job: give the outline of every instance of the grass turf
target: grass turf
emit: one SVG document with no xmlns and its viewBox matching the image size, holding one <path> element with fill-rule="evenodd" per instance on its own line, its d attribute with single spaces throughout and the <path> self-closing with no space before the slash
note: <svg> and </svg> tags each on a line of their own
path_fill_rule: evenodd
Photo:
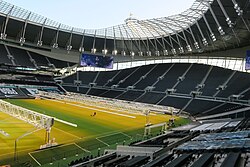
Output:
<svg viewBox="0 0 250 167">
<path fill-rule="evenodd" d="M 65 145 L 56 148 L 48 149 L 41 151 L 31 152 L 31 155 L 41 164 L 45 164 L 55 160 L 61 159 L 65 156 L 70 156 L 79 152 L 86 152 L 83 150 L 92 151 L 98 148 L 108 147 L 106 146 L 124 142 L 124 140 L 129 141 L 130 139 L 135 140 L 141 138 L 146 119 L 144 115 L 133 114 L 129 113 L 121 113 L 130 117 L 115 115 L 120 112 L 109 109 L 104 109 L 110 113 L 102 112 L 103 108 L 95 107 L 85 104 L 71 102 L 47 100 L 43 100 L 39 99 L 35 100 L 26 100 L 16 99 L 14 100 L 5 100 L 9 102 L 40 113 L 55 117 L 62 120 L 77 124 L 77 128 L 61 123 L 56 121 L 52 129 L 51 137 L 56 139 L 57 143 Z M 18 150 L 21 157 L 27 155 L 26 149 L 35 150 L 43 143 L 45 132 L 46 131 L 42 130 L 26 137 L 28 140 L 22 139 L 20 140 L 18 146 Z M 5 143 L 9 143 L 6 147 L 5 153 L 10 153 L 14 150 L 13 139 L 14 139 L 33 128 L 32 126 L 16 119 L 12 117 L 8 116 L 8 119 L 2 118 L 0 119 L 10 121 L 13 119 L 21 124 L 22 122 L 28 128 L 20 131 L 17 127 L 12 130 L 7 130 L 13 138 L 10 140 L 9 138 L 5 138 L 0 135 L 0 140 L 4 140 Z M 171 116 L 167 115 L 150 115 L 150 122 L 154 124 L 168 121 Z M 179 118 L 175 117 L 177 125 L 186 123 L 186 119 Z M 6 124 L 0 122 L 0 129 Z M 96 116 L 92 117 L 93 112 L 97 112 Z M 6 156 L 2 156 L 5 163 Z M 31 161 L 29 155 L 27 160 Z M 1 161 L 1 152 L 0 154 L 0 163 Z M 69 145 L 68 143 L 74 143 Z M 12 135 L 16 133 L 19 134 Z M 20 125 L 18 124 L 14 126 Z"/>
</svg>

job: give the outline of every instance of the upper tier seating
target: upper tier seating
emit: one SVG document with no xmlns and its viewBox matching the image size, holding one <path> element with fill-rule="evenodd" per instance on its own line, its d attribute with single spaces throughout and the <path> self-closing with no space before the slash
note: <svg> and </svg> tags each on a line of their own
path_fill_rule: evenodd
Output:
<svg viewBox="0 0 250 167">
<path fill-rule="evenodd" d="M 29 60 L 31 59 L 25 50 L 21 49 L 8 46 L 7 46 L 11 55 L 14 57 L 15 61 L 16 64 L 18 65 L 30 67 L 35 67 L 33 63 Z"/>
<path fill-rule="evenodd" d="M 12 65 L 12 63 L 10 59 L 9 59 L 7 55 L 8 55 L 8 54 L 4 46 L 5 45 L 0 45 L 0 63 L 8 64 Z"/>
<path fill-rule="evenodd" d="M 226 89 L 220 92 L 217 96 L 220 97 L 228 97 L 234 94 L 238 94 L 242 92 L 244 90 L 248 88 L 249 88 L 249 79 L 248 79 L 246 74 L 244 73 L 239 73 L 241 72 L 237 73 L 236 73 L 229 82 L 226 86 Z"/>
<path fill-rule="evenodd" d="M 19 66 L 28 67 L 34 68 L 44 66 L 42 67 L 53 68 L 62 68 L 72 66 L 76 64 L 77 63 L 73 63 L 59 60 L 51 58 L 35 53 L 31 52 L 21 48 L 17 48 L 17 47 L 0 44 L 0 63 L 6 64 Z"/>
<path fill-rule="evenodd" d="M 177 79 L 183 75 L 190 65 L 191 64 L 174 64 L 174 65 L 170 70 L 164 77 L 163 79 L 158 82 L 155 86 L 155 89 L 153 90 L 158 91 L 164 92 L 168 89 L 174 88 L 172 87 L 177 83 Z"/>
<path fill-rule="evenodd" d="M 138 70 L 139 67 L 137 67 L 135 68 L 125 69 L 120 71 L 116 76 L 113 77 L 115 78 L 111 78 L 110 82 L 105 85 L 105 86 L 109 87 L 113 85 L 117 85 L 123 80 L 128 77 L 132 74 L 137 70 Z"/>
<path fill-rule="evenodd" d="M 145 65 L 147 66 L 142 66 L 139 68 L 133 73 L 130 74 L 132 75 L 129 75 L 123 79 L 126 80 L 118 85 L 120 86 L 118 87 L 125 88 L 129 86 L 133 86 L 138 80 L 139 82 L 139 79 L 145 75 L 151 70 L 152 66 L 153 65 Z"/>
<path fill-rule="evenodd" d="M 216 89 L 218 86 L 223 84 L 231 74 L 232 72 L 231 70 L 225 69 L 218 67 L 213 67 L 213 68 L 204 84 L 205 84 L 205 86 L 202 90 L 202 95 L 211 96 L 215 94 L 217 90 Z"/>
<path fill-rule="evenodd" d="M 147 76 L 138 83 L 135 86 L 136 89 L 144 90 L 147 86 L 152 86 L 156 81 L 157 83 L 158 78 L 164 74 L 171 66 L 173 64 L 158 64 Z"/>
<path fill-rule="evenodd" d="M 208 71 L 209 67 L 210 66 L 206 66 L 199 64 L 195 65 L 193 65 L 186 75 L 184 80 L 178 84 L 176 88 L 178 93 L 181 93 L 188 94 L 192 91 L 195 90 L 198 84 L 201 83 L 202 80 L 205 76 Z"/>
<path fill-rule="evenodd" d="M 106 84 L 108 81 L 110 79 L 115 76 L 118 72 L 119 71 L 101 71 L 98 76 L 95 82 L 95 84 L 96 82 L 98 86 L 102 86 Z"/>
<path fill-rule="evenodd" d="M 44 56 L 42 56 L 36 53 L 30 52 L 29 51 L 30 56 L 34 59 L 38 67 L 39 66 L 46 66 L 47 67 L 49 63 L 46 57 Z"/>
</svg>

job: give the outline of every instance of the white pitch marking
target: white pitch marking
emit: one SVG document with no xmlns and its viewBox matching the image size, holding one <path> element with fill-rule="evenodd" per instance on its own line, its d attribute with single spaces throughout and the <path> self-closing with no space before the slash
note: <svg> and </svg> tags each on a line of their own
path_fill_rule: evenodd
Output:
<svg viewBox="0 0 250 167">
<path fill-rule="evenodd" d="M 103 141 L 97 138 L 95 139 L 102 143 L 108 146 L 110 146 L 110 145 Z"/>
<path fill-rule="evenodd" d="M 132 138 L 132 137 L 122 132 L 119 132 L 125 136 L 130 137 L 128 138 Z"/>
<path fill-rule="evenodd" d="M 75 143 L 74 143 L 77 147 L 86 152 L 89 152 L 90 154 L 90 151 L 86 149 L 82 148 L 82 147 Z"/>
<path fill-rule="evenodd" d="M 40 166 L 41 166 L 41 165 L 38 160 L 35 159 L 31 154 L 32 153 L 28 153 L 31 158 Z"/>
</svg>

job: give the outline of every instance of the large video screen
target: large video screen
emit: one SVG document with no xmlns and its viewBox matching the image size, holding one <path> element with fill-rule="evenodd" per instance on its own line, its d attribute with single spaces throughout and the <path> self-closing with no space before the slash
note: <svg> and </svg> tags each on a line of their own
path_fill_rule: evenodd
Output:
<svg viewBox="0 0 250 167">
<path fill-rule="evenodd" d="M 87 66 L 94 67 L 105 68 L 112 69 L 113 67 L 113 57 L 109 56 L 95 55 L 83 53 L 81 57 L 80 64 L 82 66 Z"/>
<path fill-rule="evenodd" d="M 250 50 L 247 50 L 246 57 L 246 61 L 245 68 L 246 70 L 250 70 Z"/>
</svg>

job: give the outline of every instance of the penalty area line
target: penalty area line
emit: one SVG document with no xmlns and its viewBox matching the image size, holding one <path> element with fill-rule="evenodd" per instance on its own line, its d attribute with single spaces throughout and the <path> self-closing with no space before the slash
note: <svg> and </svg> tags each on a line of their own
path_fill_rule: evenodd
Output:
<svg viewBox="0 0 250 167">
<path fill-rule="evenodd" d="M 79 144 L 74 143 L 74 145 L 78 147 L 80 149 L 86 152 L 92 153 L 88 150 L 86 149 L 85 149 L 78 145 Z"/>
<path fill-rule="evenodd" d="M 129 137 L 131 140 L 132 137 L 123 132 L 119 132 L 125 136 Z"/>
<path fill-rule="evenodd" d="M 31 153 L 28 153 L 31 158 L 40 166 L 41 166 L 41 163 L 32 156 Z"/>
<path fill-rule="evenodd" d="M 110 145 L 107 143 L 97 138 L 95 139 L 109 147 Z"/>
</svg>

